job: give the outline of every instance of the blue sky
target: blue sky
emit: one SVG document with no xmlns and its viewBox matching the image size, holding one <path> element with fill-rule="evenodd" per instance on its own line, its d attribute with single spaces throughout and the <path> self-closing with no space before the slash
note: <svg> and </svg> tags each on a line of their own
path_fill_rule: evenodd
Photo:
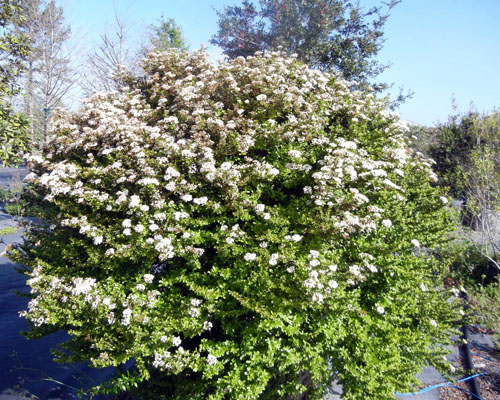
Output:
<svg viewBox="0 0 500 400">
<path fill-rule="evenodd" d="M 401 86 L 414 92 L 414 96 L 398 109 L 403 118 L 417 123 L 429 125 L 446 121 L 452 111 L 452 97 L 462 113 L 469 110 L 471 101 L 479 112 L 487 112 L 500 107 L 500 25 L 497 20 L 500 13 L 500 0 L 404 0 L 393 9 L 385 27 L 385 44 L 378 56 L 379 61 L 393 64 L 380 77 L 380 81 L 394 84 L 394 92 Z M 134 43 L 138 43 L 147 26 L 156 22 L 161 15 L 174 18 L 181 26 L 192 50 L 203 44 L 209 45 L 209 39 L 217 30 L 217 17 L 214 9 L 220 9 L 224 6 L 238 4 L 239 0 L 66 0 L 62 3 L 74 31 L 85 44 L 91 44 L 106 27 L 111 28 L 114 20 L 114 9 L 130 28 L 130 34 L 134 39 Z M 375 0 L 361 0 L 360 5 L 368 7 L 380 2 Z M 208 45 L 208 49 L 216 58 L 220 50 Z"/>
</svg>

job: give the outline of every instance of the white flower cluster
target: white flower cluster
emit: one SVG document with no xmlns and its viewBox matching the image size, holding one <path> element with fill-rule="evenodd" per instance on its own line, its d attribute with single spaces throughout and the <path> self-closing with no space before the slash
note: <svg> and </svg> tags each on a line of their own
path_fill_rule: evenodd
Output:
<svg viewBox="0 0 500 400">
<path fill-rule="evenodd" d="M 96 319 L 101 318 L 111 324 L 116 322 L 115 310 L 120 308 L 117 304 L 122 305 L 120 324 L 124 326 L 130 325 L 133 314 L 141 315 L 141 323 L 147 323 L 149 319 L 146 314 L 148 309 L 153 309 L 160 294 L 158 290 L 146 290 L 146 286 L 140 283 L 135 286 L 138 291 L 143 292 L 141 296 L 132 293 L 126 298 L 113 298 L 107 294 L 108 290 L 105 284 L 100 285 L 95 278 L 61 278 L 44 274 L 42 266 L 38 265 L 31 273 L 27 282 L 31 289 L 31 293 L 36 296 L 28 303 L 28 311 L 22 311 L 19 315 L 27 317 L 37 326 L 48 323 L 48 313 L 45 308 L 46 302 L 56 299 L 61 303 L 68 304 L 66 311 L 68 313 L 74 312 L 76 308 L 72 301 L 77 301 L 79 312 L 84 312 L 83 307 L 88 307 Z M 146 273 L 143 280 L 148 284 L 153 282 L 154 276 Z"/>
</svg>

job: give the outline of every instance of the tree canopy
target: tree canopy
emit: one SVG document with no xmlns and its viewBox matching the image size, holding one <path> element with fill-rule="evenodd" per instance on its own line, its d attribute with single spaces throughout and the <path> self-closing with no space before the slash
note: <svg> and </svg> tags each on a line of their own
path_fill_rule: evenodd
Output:
<svg viewBox="0 0 500 400">
<path fill-rule="evenodd" d="M 154 25 L 151 27 L 152 31 L 152 35 L 150 37 L 150 46 L 153 50 L 162 51 L 172 48 L 176 48 L 180 50 L 187 50 L 188 48 L 187 42 L 182 32 L 182 28 L 177 24 L 173 18 L 165 18 L 163 15 L 159 21 L 159 25 Z"/>
<path fill-rule="evenodd" d="M 230 6 L 219 12 L 219 32 L 212 37 L 211 43 L 220 46 L 230 58 L 253 55 L 256 51 L 275 50 L 280 47 L 290 55 L 296 53 L 299 59 L 315 69 L 339 71 L 345 79 L 365 82 L 381 73 L 386 67 L 373 59 L 383 44 L 383 28 L 388 16 L 388 12 L 401 0 L 393 0 L 385 6 L 373 7 L 367 10 L 347 0 L 259 0 L 259 6 L 248 0 L 243 0 L 241 6 Z"/>
</svg>

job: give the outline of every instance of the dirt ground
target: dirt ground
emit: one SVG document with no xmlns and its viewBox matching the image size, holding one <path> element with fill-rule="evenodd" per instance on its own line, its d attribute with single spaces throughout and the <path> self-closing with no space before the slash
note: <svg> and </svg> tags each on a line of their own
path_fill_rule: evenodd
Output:
<svg viewBox="0 0 500 400">
<path fill-rule="evenodd" d="M 482 400 L 500 400 L 500 351 L 482 346 L 474 346 L 474 342 L 471 348 L 472 358 L 475 368 L 474 373 L 487 372 L 476 379 Z M 465 390 L 449 387 L 440 388 L 440 396 L 441 400 L 478 400 L 475 396 L 464 391 L 471 392 L 471 386 L 467 381 L 458 383 L 455 385 Z"/>
</svg>

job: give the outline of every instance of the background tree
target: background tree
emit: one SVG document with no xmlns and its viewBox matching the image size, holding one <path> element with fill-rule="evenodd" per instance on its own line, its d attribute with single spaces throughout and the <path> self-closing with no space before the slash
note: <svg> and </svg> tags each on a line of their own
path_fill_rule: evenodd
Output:
<svg viewBox="0 0 500 400">
<path fill-rule="evenodd" d="M 272 50 L 280 46 L 289 54 L 297 53 L 299 59 L 315 69 L 339 71 L 346 79 L 365 82 L 381 73 L 387 66 L 379 63 L 373 59 L 381 48 L 383 41 L 383 28 L 388 16 L 388 12 L 401 0 L 391 0 L 386 7 L 373 7 L 366 11 L 358 5 L 346 0 L 260 0 L 258 9 L 250 0 L 243 0 L 242 5 L 225 7 L 222 12 L 218 12 L 219 20 L 219 31 L 211 40 L 212 44 L 220 46 L 230 58 L 252 55 L 257 51 Z"/>
<path fill-rule="evenodd" d="M 181 28 L 175 21 L 173 18 L 169 18 L 165 19 L 163 15 L 159 21 L 159 25 L 154 25 L 150 26 L 151 34 L 150 32 L 148 42 L 144 47 L 142 51 L 145 54 L 151 50 L 164 51 L 171 48 L 176 48 L 180 50 L 188 50 L 188 45 Z"/>
<path fill-rule="evenodd" d="M 70 38 L 71 32 L 69 25 L 65 24 L 63 8 L 56 6 L 54 0 L 50 0 L 46 5 L 41 13 L 42 29 L 43 34 L 40 36 L 38 44 L 40 55 L 40 61 L 38 64 L 38 90 L 40 102 L 44 116 L 44 143 L 47 139 L 47 118 L 52 108 L 62 105 L 64 97 L 75 83 L 76 72 L 71 68 L 71 58 L 69 53 L 69 49 L 65 46 Z"/>
<path fill-rule="evenodd" d="M 24 66 L 25 61 L 29 53 L 29 42 L 26 36 L 16 32 L 17 27 L 22 23 L 25 18 L 19 1 L 13 0 L 0 0 L 0 161 L 5 165 L 20 163 L 22 152 L 28 150 L 27 119 L 22 115 L 13 111 L 11 102 L 12 96 L 19 92 L 19 88 L 17 80 Z"/>
<path fill-rule="evenodd" d="M 71 36 L 71 29 L 65 21 L 63 8 L 56 5 L 55 0 L 45 1 L 35 0 L 24 5 L 27 17 L 24 24 L 24 31 L 29 37 L 33 51 L 28 58 L 26 78 L 26 112 L 30 117 L 30 121 L 33 139 L 39 142 L 46 143 L 47 121 L 52 109 L 63 104 L 63 99 L 75 83 L 76 74 L 71 65 L 71 57 L 69 51 L 69 40 Z"/>
<path fill-rule="evenodd" d="M 17 27 L 18 32 L 23 34 L 30 40 L 31 50 L 26 58 L 26 63 L 25 72 L 23 78 L 23 87 L 24 91 L 23 102 L 23 110 L 29 121 L 29 133 L 31 138 L 36 140 L 37 125 L 39 125 L 35 110 L 37 102 L 35 96 L 35 60 L 39 59 L 38 47 L 32 43 L 40 36 L 40 19 L 39 17 L 41 4 L 41 0 L 33 0 L 31 1 L 22 3 L 23 12 L 25 16 L 24 22 Z"/>
<path fill-rule="evenodd" d="M 496 112 L 486 115 L 482 115 L 475 112 L 470 112 L 464 115 L 455 115 L 449 118 L 448 122 L 438 127 L 429 148 L 430 155 L 436 161 L 435 170 L 441 177 L 440 184 L 448 189 L 450 194 L 462 202 L 462 219 L 457 225 L 473 246 L 497 268 L 500 268 L 499 260 L 500 248 L 500 136 L 500 113 Z"/>
<path fill-rule="evenodd" d="M 80 71 L 81 77 L 81 85 L 86 95 L 101 91 L 109 91 L 119 89 L 124 83 L 122 79 L 123 73 L 128 70 L 133 71 L 136 67 L 140 55 L 132 50 L 133 47 L 130 41 L 129 29 L 124 21 L 120 18 L 115 9 L 115 23 L 111 30 L 106 30 L 100 37 L 99 42 L 88 55 L 86 68 L 84 68 Z"/>
</svg>

